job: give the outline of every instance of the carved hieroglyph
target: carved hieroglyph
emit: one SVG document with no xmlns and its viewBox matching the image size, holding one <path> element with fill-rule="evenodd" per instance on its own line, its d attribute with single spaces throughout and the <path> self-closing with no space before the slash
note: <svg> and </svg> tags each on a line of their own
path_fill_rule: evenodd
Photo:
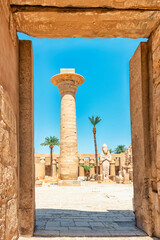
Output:
<svg viewBox="0 0 160 240">
<path fill-rule="evenodd" d="M 52 77 L 51 81 L 54 85 L 58 86 L 60 94 L 61 94 L 61 126 L 60 149 L 60 178 L 63 180 L 77 180 L 78 176 L 78 168 L 77 147 L 77 138 L 76 119 L 76 115 L 75 96 L 77 89 L 79 85 L 83 84 L 84 80 L 84 79 L 81 75 L 75 74 L 75 70 L 73 69 L 61 69 L 61 73 Z"/>
<path fill-rule="evenodd" d="M 135 11 L 131 10 L 116 10 L 112 11 L 107 9 L 95 9 L 87 8 L 84 12 L 84 9 L 67 9 L 51 8 L 49 11 L 47 7 L 42 9 L 35 8 L 35 11 L 28 11 L 31 10 L 24 6 L 22 12 L 22 9 L 18 7 L 13 5 L 11 9 L 12 9 L 15 22 L 16 26 L 18 32 L 22 32 L 34 37 L 59 38 L 69 38 L 73 37 L 90 38 L 112 38 L 117 37 L 134 38 L 138 38 L 142 37 L 147 38 L 151 33 L 159 21 L 160 15 L 160 11 L 143 11 L 139 10 Z"/>
<path fill-rule="evenodd" d="M 1 117 L 1 121 L 2 119 L 5 124 L 6 124 L 8 128 L 10 128 L 12 132 L 16 133 L 16 119 L 14 113 L 14 112 L 9 96 L 7 92 L 5 91 L 4 90 L 2 86 L 0 86 L 0 101 Z"/>
<path fill-rule="evenodd" d="M 2 86 L 0 86 L 0 145 L 1 163 L 5 165 L 3 166 L 11 165 L 12 167 L 16 167 L 17 161 L 17 150 L 16 131 L 16 119 L 12 105 L 9 97 L 6 91 L 5 92 Z"/>
<path fill-rule="evenodd" d="M 0 86 L 0 167 L 1 171 L 0 192 L 1 198 L 0 205 L 0 209 L 4 210 L 4 212 L 1 224 L 0 234 L 2 237 L 2 239 L 10 239 L 16 234 L 17 230 L 17 148 L 16 125 L 16 118 L 14 112 L 13 107 L 8 94 L 3 88 L 4 87 Z M 8 226 L 6 230 L 5 228 L 6 224 Z M 14 205 L 14 211 L 12 210 Z"/>
</svg>

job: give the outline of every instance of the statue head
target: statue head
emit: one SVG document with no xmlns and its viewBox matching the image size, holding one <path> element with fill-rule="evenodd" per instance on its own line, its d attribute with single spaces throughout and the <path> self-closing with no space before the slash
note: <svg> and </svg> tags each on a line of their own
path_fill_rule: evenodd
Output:
<svg viewBox="0 0 160 240">
<path fill-rule="evenodd" d="M 102 152 L 105 154 L 109 153 L 108 152 L 108 146 L 105 144 L 103 144 L 102 148 Z"/>
</svg>

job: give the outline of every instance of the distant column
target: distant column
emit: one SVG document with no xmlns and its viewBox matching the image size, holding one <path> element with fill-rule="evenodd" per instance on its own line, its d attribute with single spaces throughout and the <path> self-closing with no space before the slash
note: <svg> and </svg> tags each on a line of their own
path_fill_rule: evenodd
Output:
<svg viewBox="0 0 160 240">
<path fill-rule="evenodd" d="M 84 168 L 80 166 L 79 167 L 79 175 L 80 177 L 84 177 L 85 176 L 84 172 Z M 84 159 L 80 159 L 79 162 L 79 164 L 84 164 Z"/>
<path fill-rule="evenodd" d="M 41 157 L 40 160 L 40 162 L 39 163 L 35 163 L 35 178 L 38 179 L 44 179 L 45 177 L 45 157 Z"/>
<path fill-rule="evenodd" d="M 52 177 L 56 179 L 57 178 L 57 174 L 56 163 L 57 165 L 56 159 L 53 159 L 52 162 Z"/>
<path fill-rule="evenodd" d="M 102 175 L 102 162 L 99 162 L 100 170 L 100 175 Z"/>
<path fill-rule="evenodd" d="M 125 155 L 126 154 L 122 153 L 120 155 L 120 171 L 122 171 L 122 166 L 125 165 Z"/>
<path fill-rule="evenodd" d="M 60 157 L 57 157 L 58 167 L 58 179 L 60 179 Z"/>
<path fill-rule="evenodd" d="M 129 173 L 125 173 L 124 176 L 123 183 L 125 184 L 129 184 L 130 182 L 129 177 Z"/>
<path fill-rule="evenodd" d="M 95 173 L 95 167 L 94 167 L 90 169 L 90 176 L 94 175 L 93 176 L 96 174 Z M 95 163 L 94 159 L 90 159 L 90 165 L 94 165 Z"/>
<path fill-rule="evenodd" d="M 76 115 L 75 96 L 78 86 L 84 83 L 84 79 L 81 75 L 75 74 L 75 70 L 73 69 L 61 69 L 61 73 L 52 77 L 51 82 L 59 88 L 59 91 L 61 95 L 61 126 L 60 149 L 60 163 L 59 161 L 60 169 L 60 179 L 65 180 L 77 180 L 78 176 L 78 169 L 77 146 L 77 140 L 76 119 Z"/>
<path fill-rule="evenodd" d="M 112 176 L 112 180 L 115 181 L 115 174 L 116 176 L 115 169 L 115 162 L 113 159 L 110 163 L 110 175 Z"/>
</svg>

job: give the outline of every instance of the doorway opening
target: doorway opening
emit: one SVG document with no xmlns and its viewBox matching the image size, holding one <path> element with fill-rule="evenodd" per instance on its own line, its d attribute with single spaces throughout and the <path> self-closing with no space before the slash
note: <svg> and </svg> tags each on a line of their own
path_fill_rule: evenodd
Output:
<svg viewBox="0 0 160 240">
<path fill-rule="evenodd" d="M 126 172 L 129 176 L 127 185 L 123 182 L 125 177 L 124 170 L 125 161 L 129 161 L 125 157 L 126 152 L 120 155 L 117 153 L 111 155 L 115 163 L 115 176 L 111 176 L 111 167 L 110 172 L 112 184 L 108 184 L 100 182 L 82 180 L 81 186 L 58 186 L 56 180 L 52 181 L 52 176 L 50 154 L 44 151 L 41 153 L 36 151 L 35 158 L 37 183 L 36 190 L 36 216 L 35 235 L 45 235 L 49 234 L 55 236 L 114 236 L 125 235 L 129 236 L 140 235 L 146 235 L 143 231 L 139 230 L 135 225 L 132 200 L 133 194 L 132 184 L 133 178 Z M 37 78 L 35 75 L 35 89 L 38 93 L 35 96 L 35 111 L 37 110 L 37 116 L 35 112 L 35 120 L 38 124 L 37 130 L 35 125 L 35 143 L 40 144 L 46 136 L 52 135 L 51 130 L 60 138 L 60 97 L 57 89 L 51 85 L 50 80 L 53 74 L 59 73 L 59 68 L 70 68 L 70 66 L 76 69 L 77 73 L 85 75 L 86 84 L 77 91 L 76 101 L 77 117 L 77 136 L 78 144 L 85 147 L 78 150 L 79 157 L 79 161 L 84 160 L 84 165 L 89 165 L 91 160 L 95 162 L 93 139 L 90 137 L 92 133 L 90 128 L 89 138 L 85 138 L 89 130 L 88 117 L 92 114 L 99 115 L 109 120 L 108 124 L 101 125 L 97 130 L 98 151 L 99 155 L 101 151 L 101 147 L 105 142 L 111 148 L 115 148 L 118 143 L 126 145 L 127 150 L 131 142 L 131 135 L 126 133 L 130 132 L 129 99 L 129 68 L 120 56 L 110 61 L 112 69 L 106 66 L 106 71 L 109 75 L 102 80 L 103 70 L 99 66 L 96 76 L 95 49 L 92 54 L 89 47 L 89 51 L 92 56 L 92 68 L 84 62 L 83 58 L 77 62 L 75 53 L 75 59 L 70 57 L 68 62 L 68 49 L 64 58 L 59 58 L 64 61 L 61 66 L 56 66 L 54 69 L 54 64 L 48 62 L 48 66 L 43 64 L 46 60 L 43 53 L 37 57 L 43 66 L 43 70 L 34 57 L 35 66 L 38 70 Z M 59 177 L 59 166 L 60 156 L 58 150 L 53 156 L 54 166 L 56 169 L 56 176 Z M 126 72 L 122 75 L 119 86 L 116 77 L 120 79 L 121 73 L 120 61 L 125 66 Z M 127 55 L 128 62 L 141 40 L 133 40 L 137 41 L 132 50 L 132 54 Z M 90 75 L 90 86 L 84 95 L 84 89 L 87 84 L 88 75 Z M 127 114 L 120 104 L 127 101 Z M 102 167 L 99 160 L 99 181 L 102 174 Z M 85 66 L 83 70 L 78 67 L 78 62 Z M 54 118 L 58 124 L 53 129 L 53 120 Z M 47 103 L 43 99 L 48 98 L 49 107 L 46 107 Z M 100 55 L 97 50 L 98 61 L 101 60 Z M 39 79 L 42 79 L 43 84 L 41 88 Z M 54 56 L 50 56 L 50 61 L 54 61 Z M 107 49 L 112 57 L 113 51 Z M 38 119 L 42 122 L 39 126 Z M 51 114 L 46 113 L 50 109 Z M 90 72 L 94 73 L 94 80 L 93 76 Z M 124 130 L 120 133 L 120 128 Z M 33 45 L 33 50 L 36 46 L 37 45 Z M 42 176 L 45 180 L 41 181 Z M 64 47 L 62 51 L 66 52 Z M 104 56 L 108 54 L 103 52 Z M 124 139 L 127 135 L 127 141 Z M 97 75 L 101 72 L 101 76 Z M 52 128 L 48 128 L 49 124 Z M 45 90 L 46 84 L 48 86 Z M 120 41 L 126 41 L 121 39 Z M 42 69 L 42 72 L 38 69 Z M 84 171 L 84 177 L 86 176 Z"/>
</svg>

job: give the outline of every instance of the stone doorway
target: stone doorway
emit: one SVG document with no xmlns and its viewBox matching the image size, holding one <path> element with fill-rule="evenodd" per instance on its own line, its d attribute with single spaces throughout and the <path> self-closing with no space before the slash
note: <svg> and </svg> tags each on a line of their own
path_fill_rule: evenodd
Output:
<svg viewBox="0 0 160 240">
<path fill-rule="evenodd" d="M 35 234 L 38 236 L 42 235 L 59 236 L 83 236 L 81 226 L 76 226 L 76 214 L 65 213 L 64 211 L 59 210 L 55 211 L 49 210 L 44 210 L 39 209 L 37 212 L 37 221 L 36 230 Z M 131 113 L 140 106 L 140 117 L 138 114 L 138 120 L 140 124 L 138 127 L 143 130 L 143 122 L 144 124 L 143 114 L 141 117 L 141 109 L 143 109 L 143 93 L 141 87 L 143 83 L 146 88 L 144 92 L 148 92 L 146 81 L 148 72 L 148 61 L 146 60 L 148 56 L 148 51 L 147 47 L 148 43 L 141 43 L 132 59 L 131 58 L 130 66 L 131 100 Z M 117 210 L 115 213 L 104 216 L 102 212 L 97 212 L 97 216 L 99 213 L 99 218 L 104 220 L 98 222 L 101 227 L 101 229 L 99 225 L 99 231 L 94 231 L 92 227 L 92 221 L 85 222 L 90 226 L 86 226 L 86 231 L 85 236 L 91 236 L 95 234 L 95 236 L 99 236 L 124 235 L 132 236 L 138 234 L 144 237 L 145 233 L 134 226 L 133 216 L 134 217 L 132 212 L 121 212 Z M 113 221 L 112 224 L 106 224 L 112 226 L 106 230 L 107 226 L 103 223 L 106 221 L 107 223 L 108 216 L 114 219 L 115 214 L 119 216 L 119 220 L 118 224 Z M 141 155 L 141 159 L 137 158 L 140 157 L 137 155 L 135 160 L 136 172 L 138 171 L 139 167 L 138 163 L 140 160 L 142 165 L 146 163 L 142 162 L 142 158 L 145 162 L 145 157 Z M 136 133 L 141 130 L 133 129 L 138 125 L 132 125 L 132 139 Z M 139 92 L 140 99 L 137 100 L 137 103 L 134 101 L 135 97 L 133 94 Z M 81 223 L 85 218 L 87 213 L 84 211 L 82 211 Z M 137 175 L 134 180 L 135 187 L 139 186 L 137 182 Z M 88 219 L 95 219 L 95 215 L 92 213 L 94 215 L 88 215 Z M 140 201 L 140 197 L 138 194 L 138 206 L 141 206 Z M 139 190 L 141 193 L 142 189 L 139 189 L 135 191 L 135 196 Z M 61 220 L 66 217 L 64 216 L 68 216 L 68 219 L 66 218 L 67 221 Z M 127 222 L 129 217 L 133 220 L 128 223 Z M 115 224 L 119 225 L 116 229 L 113 225 Z M 141 76 L 142 71 L 147 73 Z M 125 224 L 130 224 L 125 229 Z M 70 226 L 66 226 L 64 225 L 70 223 Z M 142 151 L 142 144 L 139 151 Z M 132 69 L 136 70 L 136 74 Z M 133 98 L 134 104 L 132 104 L 132 100 Z M 143 178 L 143 174 L 139 175 Z M 68 228 L 72 228 L 71 232 Z M 146 98 L 149 95 L 145 95 Z M 49 217 L 51 221 L 48 221 Z M 68 221 L 70 217 L 71 221 Z M 132 87 L 132 82 L 133 84 L 134 87 Z M 137 79 L 137 84 L 135 84 Z M 139 145 L 137 141 L 135 142 Z M 135 150 L 137 151 L 137 146 Z M 145 62 L 141 62 L 145 60 Z M 57 220 L 59 220 L 57 224 Z M 143 202 L 143 195 L 142 200 Z M 138 224 L 138 217 L 137 222 Z M 59 224 L 60 226 L 56 225 Z M 80 212 L 77 213 L 80 214 Z"/>
<path fill-rule="evenodd" d="M 151 200 L 149 196 L 149 183 L 150 175 L 146 169 L 149 169 L 151 164 L 149 159 L 150 149 L 149 142 L 145 140 L 150 138 L 149 127 L 149 111 L 150 109 L 146 106 L 149 106 L 149 85 L 148 81 L 149 77 L 149 64 L 148 57 L 150 56 L 149 47 L 149 42 L 147 43 L 141 43 L 135 54 L 131 60 L 130 65 L 131 71 L 130 69 L 131 92 L 131 110 L 132 132 L 132 139 L 134 159 L 134 164 L 135 172 L 139 172 L 138 177 L 134 174 L 135 198 L 135 203 L 136 221 L 137 225 L 148 233 L 150 233 L 153 227 L 151 219 L 152 217 L 150 213 Z M 155 182 L 152 182 L 154 188 L 156 188 Z M 139 161 L 141 164 L 142 168 L 139 168 Z M 139 98 L 135 97 L 138 93 Z M 146 150 L 149 150 L 147 155 Z M 143 209 L 146 204 L 145 210 Z M 137 133 L 139 137 L 137 139 Z M 156 193 L 156 189 L 153 191 Z M 136 73 L 134 72 L 136 68 Z M 140 133 L 142 134 L 140 138 Z M 141 185 L 138 183 L 141 182 Z M 134 100 L 137 99 L 137 101 Z"/>
<path fill-rule="evenodd" d="M 58 1 L 40 0 L 30 1 L 11 0 L 0 2 L 1 40 L 1 67 L 2 71 L 1 84 L 7 93 L 11 101 L 8 101 L 13 112 L 11 116 L 15 116 L 15 124 L 14 139 L 7 138 L 10 146 L 18 146 L 18 155 L 15 150 L 15 156 L 9 156 L 10 162 L 2 161 L 2 173 L 4 182 L 7 170 L 12 178 L 10 181 L 10 195 L 5 194 L 6 190 L 6 186 L 3 181 L 2 188 L 4 196 L 3 201 L 3 234 L 7 240 L 18 237 L 18 228 L 20 235 L 33 235 L 34 223 L 34 193 L 33 130 L 33 94 L 32 47 L 30 42 L 19 42 L 17 38 L 16 31 L 23 32 L 35 37 L 49 37 L 53 38 L 60 37 L 85 37 L 89 38 L 100 37 L 122 37 L 135 38 L 144 37 L 149 39 L 148 43 L 140 46 L 131 62 L 131 80 L 133 77 L 132 86 L 131 109 L 132 117 L 131 121 L 133 134 L 132 135 L 134 157 L 138 159 L 141 166 L 138 170 L 140 174 L 134 177 L 137 184 L 135 187 L 135 208 L 137 225 L 145 231 L 148 235 L 160 237 L 160 152 L 160 59 L 160 11 L 159 13 L 160 6 L 159 1 L 129 1 L 125 0 L 121 1 L 76 1 Z M 2 125 L 2 130 L 5 130 L 7 136 L 11 132 L 9 122 L 5 117 L 6 126 Z M 8 216 L 14 220 L 7 225 Z M 134 65 L 138 65 L 138 71 L 134 72 Z M 140 60 L 140 64 L 135 63 Z"/>
</svg>

